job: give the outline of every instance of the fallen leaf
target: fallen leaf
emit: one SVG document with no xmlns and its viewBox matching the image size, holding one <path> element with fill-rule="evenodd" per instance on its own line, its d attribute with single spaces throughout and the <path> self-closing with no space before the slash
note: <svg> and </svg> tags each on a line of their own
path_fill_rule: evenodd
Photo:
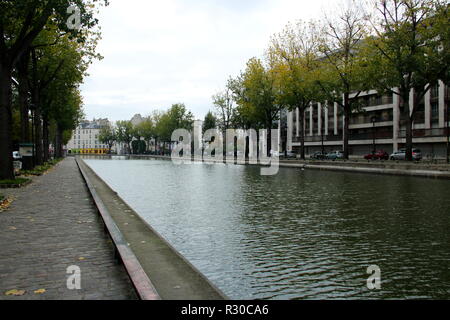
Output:
<svg viewBox="0 0 450 320">
<path fill-rule="evenodd" d="M 82 261 L 86 259 L 83 257 L 81 257 L 77 260 Z"/>
<path fill-rule="evenodd" d="M 40 289 L 33 292 L 36 294 L 42 294 L 46 293 L 46 289 Z"/>
<path fill-rule="evenodd" d="M 24 290 L 20 290 L 15 289 L 8 291 L 4 294 L 7 296 L 22 296 L 27 292 Z"/>
<path fill-rule="evenodd" d="M 18 229 L 15 227 L 9 227 L 9 230 L 13 231 Z"/>
</svg>

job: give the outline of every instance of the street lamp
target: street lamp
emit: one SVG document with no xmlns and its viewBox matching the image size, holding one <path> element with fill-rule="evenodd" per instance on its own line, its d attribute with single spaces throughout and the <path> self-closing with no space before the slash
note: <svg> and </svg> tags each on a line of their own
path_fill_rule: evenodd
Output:
<svg viewBox="0 0 450 320">
<path fill-rule="evenodd" d="M 32 136 L 32 166 L 34 167 L 36 164 L 36 159 L 35 140 L 36 133 L 35 128 L 35 120 L 34 122 L 35 114 L 35 106 L 33 103 L 29 103 L 29 107 L 31 115 L 32 128 L 31 132 Z"/>
<path fill-rule="evenodd" d="M 446 157 L 447 163 L 450 163 L 450 139 L 449 116 L 449 107 L 447 101 L 448 101 L 446 96 L 445 98 L 445 102 L 447 103 L 444 104 L 445 108 L 445 116 L 446 134 L 446 143 L 447 147 L 446 151 Z"/>
<path fill-rule="evenodd" d="M 377 118 L 376 116 L 372 116 L 371 119 L 371 121 L 373 125 L 373 153 L 376 153 L 376 126 Z"/>
</svg>

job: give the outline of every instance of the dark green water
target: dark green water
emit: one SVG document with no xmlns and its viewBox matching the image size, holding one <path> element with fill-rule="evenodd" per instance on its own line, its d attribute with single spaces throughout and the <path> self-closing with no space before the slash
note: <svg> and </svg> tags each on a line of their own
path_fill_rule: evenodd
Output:
<svg viewBox="0 0 450 320">
<path fill-rule="evenodd" d="M 193 264 L 230 297 L 236 299 L 372 299 L 421 298 L 450 299 L 450 182 L 415 178 L 283 169 L 275 176 L 260 176 L 259 168 L 228 165 L 208 165 L 200 164 L 177 166 L 168 161 L 136 160 L 86 160 L 88 164 L 131 206 Z M 367 288 L 367 267 L 376 264 L 381 268 L 382 289 L 373 291 Z"/>
</svg>

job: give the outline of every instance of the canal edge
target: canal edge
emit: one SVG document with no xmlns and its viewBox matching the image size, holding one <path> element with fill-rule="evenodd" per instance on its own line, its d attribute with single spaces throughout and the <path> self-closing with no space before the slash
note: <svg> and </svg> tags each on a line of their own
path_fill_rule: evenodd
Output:
<svg viewBox="0 0 450 320">
<path fill-rule="evenodd" d="M 96 174 L 94 170 L 79 157 L 75 157 L 78 166 L 82 175 L 85 179 L 87 185 L 90 192 L 95 194 L 102 204 L 104 204 L 94 187 L 88 175 L 92 175 L 102 183 L 122 202 L 133 211 L 134 215 L 147 230 L 150 233 L 157 237 L 163 244 L 166 247 L 179 259 L 178 264 L 184 264 L 190 271 L 191 275 L 186 275 L 186 278 L 199 277 L 201 280 L 200 286 L 206 293 L 199 293 L 205 295 L 208 291 L 213 296 L 213 300 L 229 300 L 229 297 L 227 296 L 202 273 L 179 252 L 160 234 L 136 212 L 100 177 Z M 154 289 L 153 295 L 155 299 L 142 299 L 145 300 L 177 300 L 180 298 L 165 298 L 158 293 L 158 287 L 152 280 L 152 275 L 146 270 L 145 266 L 139 265 L 141 269 L 149 280 Z M 127 248 L 136 259 L 137 262 L 139 263 L 139 255 L 134 253 L 130 245 L 125 241 L 126 237 L 121 233 L 123 239 Z M 198 300 L 198 299 L 187 296 L 182 299 L 185 300 Z M 84 166 L 90 171 L 88 173 L 84 167 Z M 103 205 L 104 209 L 107 211 L 107 207 Z M 144 294 L 149 294 L 149 292 L 144 291 Z M 110 216 L 114 223 L 114 217 Z M 120 228 L 116 226 L 120 233 Z M 115 242 L 113 241 L 115 246 L 117 247 Z M 87 182 L 87 181 L 89 181 L 90 187 Z M 150 296 L 153 294 L 150 291 Z M 128 269 L 125 265 L 127 271 L 128 273 Z M 170 268 L 173 266 L 167 266 Z"/>
<path fill-rule="evenodd" d="M 287 168 L 307 170 L 330 171 L 339 172 L 347 172 L 361 174 L 370 174 L 396 176 L 406 176 L 418 178 L 445 180 L 450 180 L 450 172 L 448 171 L 417 169 L 407 169 L 385 168 L 373 168 L 355 165 L 355 164 L 344 165 L 334 164 L 319 164 L 297 163 L 288 163 L 290 161 L 280 160 L 279 167 L 283 168 Z M 170 161 L 172 157 L 168 156 L 146 155 L 128 155 L 128 159 L 140 159 L 144 160 L 148 159 L 163 160 Z M 266 165 L 258 164 L 252 164 L 241 161 L 236 161 L 235 165 L 264 167 Z M 191 159 L 191 161 L 204 163 L 205 160 Z M 219 161 L 209 160 L 212 162 L 228 164 L 225 161 Z"/>
<path fill-rule="evenodd" d="M 96 207 L 103 221 L 105 227 L 105 231 L 109 234 L 116 251 L 118 253 L 126 271 L 138 295 L 141 300 L 161 300 L 161 299 L 153 284 L 143 269 L 137 258 L 131 249 L 130 249 L 118 227 L 111 216 L 103 202 L 97 193 L 84 169 L 80 164 L 78 158 L 75 159 L 78 167 Z"/>
</svg>

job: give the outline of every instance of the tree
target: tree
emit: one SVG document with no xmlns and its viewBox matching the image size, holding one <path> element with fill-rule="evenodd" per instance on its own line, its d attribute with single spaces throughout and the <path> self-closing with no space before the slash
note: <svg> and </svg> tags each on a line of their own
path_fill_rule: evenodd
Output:
<svg viewBox="0 0 450 320">
<path fill-rule="evenodd" d="M 216 129 L 217 127 L 217 120 L 213 113 L 210 110 L 206 115 L 203 124 L 203 133 L 210 129 Z"/>
<path fill-rule="evenodd" d="M 281 105 L 277 103 L 276 75 L 273 69 L 266 67 L 260 59 L 253 58 L 248 61 L 246 70 L 240 77 L 238 81 L 234 85 L 234 90 L 238 105 L 238 112 L 241 118 L 244 122 L 253 123 L 258 127 L 262 127 L 268 130 L 267 154 L 269 155 L 271 150 L 271 131 L 274 121 L 278 119 L 279 113 L 281 109 Z"/>
<path fill-rule="evenodd" d="M 63 147 L 65 139 L 65 132 L 69 131 L 72 132 L 76 127 L 83 115 L 82 107 L 83 105 L 81 94 L 78 88 L 74 87 L 66 87 L 61 81 L 54 86 L 61 88 L 55 90 L 53 98 L 51 102 L 52 118 L 55 124 L 55 135 L 54 139 L 55 153 L 56 158 L 63 158 Z"/>
<path fill-rule="evenodd" d="M 38 124 L 35 129 L 36 145 L 43 146 L 43 160 L 42 153 L 36 148 L 37 163 L 49 160 L 49 125 L 52 121 L 56 121 L 58 139 L 58 143 L 64 140 L 64 133 L 75 128 L 79 119 L 82 101 L 81 97 L 72 101 L 81 103 L 77 105 L 72 105 L 73 112 L 61 113 L 59 109 L 65 110 L 67 98 L 72 95 L 79 96 L 79 87 L 82 82 L 89 64 L 96 58 L 101 58 L 95 52 L 98 36 L 95 32 L 85 42 L 80 42 L 67 35 L 59 35 L 53 30 L 45 29 L 36 40 L 37 44 L 32 47 L 32 58 L 30 82 L 30 87 L 32 91 L 33 111 L 35 119 L 34 123 Z M 42 120 L 42 135 L 40 129 Z M 57 150 L 63 147 L 57 146 Z M 60 121 L 64 122 L 61 126 Z"/>
<path fill-rule="evenodd" d="M 17 63 L 28 49 L 41 31 L 49 24 L 58 26 L 59 29 L 78 37 L 80 41 L 84 40 L 82 30 L 91 28 L 96 25 L 97 21 L 94 17 L 94 11 L 95 7 L 92 4 L 97 0 L 92 0 L 88 2 L 80 0 L 74 0 L 70 2 L 80 8 L 80 29 L 69 29 L 66 24 L 68 17 L 67 12 L 68 2 L 63 0 L 50 0 L 46 1 L 28 0 L 13 1 L 11 0 L 0 1 L 0 156 L 0 179 L 14 179 L 14 173 L 12 159 L 12 141 L 11 137 L 12 131 L 12 72 Z"/>
<path fill-rule="evenodd" d="M 131 122 L 132 121 L 118 121 L 116 125 L 117 129 L 117 141 L 125 144 L 126 148 L 126 151 L 129 155 L 131 152 L 131 142 L 133 139 L 133 126 Z"/>
<path fill-rule="evenodd" d="M 323 101 L 324 95 L 320 87 L 317 83 L 318 77 L 319 53 L 319 31 L 313 22 L 306 23 L 299 21 L 295 25 L 291 24 L 287 25 L 283 32 L 273 37 L 271 46 L 267 52 L 277 76 L 276 81 L 278 89 L 277 99 L 279 104 L 286 106 L 289 111 L 299 110 L 299 127 L 301 146 L 301 158 L 305 160 L 305 137 L 304 118 L 306 109 L 309 108 L 313 101 Z"/>
<path fill-rule="evenodd" d="M 140 134 L 146 143 L 146 150 L 148 153 L 151 144 L 151 140 L 155 138 L 156 138 L 155 124 L 152 118 L 152 116 L 148 116 L 150 117 L 145 118 L 143 122 L 138 125 Z"/>
<path fill-rule="evenodd" d="M 367 76 L 366 81 L 380 92 L 395 94 L 400 97 L 401 105 L 400 104 L 401 115 L 405 122 L 406 136 L 406 159 L 412 162 L 413 132 L 413 126 L 417 111 L 417 107 L 428 91 L 442 79 L 447 85 L 449 78 L 449 71 L 448 67 L 450 59 L 449 36 L 450 31 L 447 1 L 433 0 L 381 0 L 376 2 L 376 14 L 372 17 L 373 37 L 366 39 L 367 65 L 365 72 Z M 412 94 L 412 102 L 409 95 Z"/>
<path fill-rule="evenodd" d="M 217 123 L 220 128 L 224 131 L 231 128 L 234 124 L 236 110 L 233 99 L 232 90 L 231 88 L 233 80 L 229 79 L 225 90 L 216 94 L 212 97 L 213 103 L 216 109 L 217 115 Z"/>
<path fill-rule="evenodd" d="M 328 102 L 336 103 L 343 110 L 344 118 L 343 140 L 344 156 L 347 160 L 349 156 L 349 125 L 353 110 L 358 108 L 357 101 L 358 96 L 364 91 L 368 90 L 369 86 L 363 80 L 363 60 L 360 53 L 361 49 L 361 42 L 365 37 L 367 33 L 367 24 L 365 18 L 365 14 L 360 4 L 353 0 L 348 3 L 340 12 L 337 19 L 326 18 L 323 25 L 319 49 L 322 56 L 318 83 L 322 89 Z"/>
<path fill-rule="evenodd" d="M 174 105 L 166 112 L 159 112 L 153 116 L 155 123 L 155 136 L 157 141 L 160 140 L 163 142 L 163 154 L 167 153 L 166 152 L 166 143 L 169 143 L 169 153 L 172 140 L 172 134 L 175 130 L 180 129 L 193 130 L 194 115 L 186 108 L 184 104 L 180 103 Z"/>
<path fill-rule="evenodd" d="M 165 112 L 157 110 L 151 114 L 151 118 L 153 123 L 153 137 L 155 141 L 155 153 L 157 153 L 160 151 L 159 148 L 160 145 L 159 140 L 161 136 L 162 128 L 161 120 Z"/>
<path fill-rule="evenodd" d="M 108 153 L 111 154 L 111 151 L 112 147 L 117 140 L 116 131 L 112 126 L 106 126 L 102 128 L 101 129 L 99 135 L 99 141 L 103 144 L 107 145 L 108 147 Z"/>
</svg>

